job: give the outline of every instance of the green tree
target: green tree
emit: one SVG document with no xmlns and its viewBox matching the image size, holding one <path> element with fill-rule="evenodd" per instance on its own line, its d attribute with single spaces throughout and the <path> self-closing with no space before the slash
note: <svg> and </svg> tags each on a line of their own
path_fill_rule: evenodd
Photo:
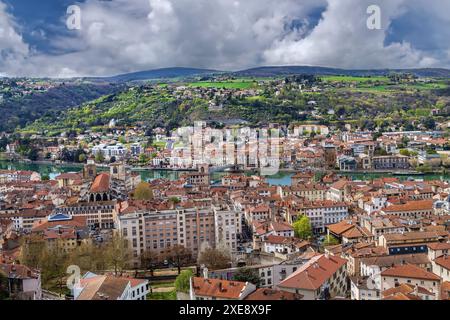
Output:
<svg viewBox="0 0 450 320">
<path fill-rule="evenodd" d="M 153 192 L 151 188 L 149 183 L 145 182 L 141 182 L 136 188 L 134 192 L 134 199 L 137 200 L 149 200 L 153 199 Z"/>
<path fill-rule="evenodd" d="M 258 269 L 254 269 L 243 267 L 245 268 L 240 268 L 235 274 L 233 278 L 233 280 L 243 282 L 249 282 L 253 284 L 258 287 L 259 287 L 261 283 L 261 279 L 257 270 Z"/>
<path fill-rule="evenodd" d="M 339 245 L 337 244 L 339 244 L 339 240 L 334 237 L 331 235 L 327 235 L 325 238 L 324 243 L 323 241 L 323 246 Z"/>
<path fill-rule="evenodd" d="M 409 156 L 407 157 L 411 156 L 411 152 L 410 154 L 409 150 L 405 149 L 401 149 L 400 152 L 400 154 L 404 156 Z"/>
<path fill-rule="evenodd" d="M 302 239 L 306 239 L 310 238 L 313 234 L 311 225 L 310 220 L 307 216 L 303 215 L 301 218 L 296 221 L 293 225 L 295 236 Z"/>
<path fill-rule="evenodd" d="M 183 270 L 177 277 L 175 281 L 175 287 L 178 292 L 188 293 L 190 289 L 190 280 L 193 275 L 193 273 L 191 269 L 187 269 L 189 270 Z"/>
<path fill-rule="evenodd" d="M 142 164 L 146 164 L 149 160 L 148 156 L 145 154 L 143 153 L 139 155 L 139 162 Z"/>
<path fill-rule="evenodd" d="M 96 154 L 95 159 L 95 161 L 98 163 L 103 163 L 105 159 L 102 151 L 100 151 Z"/>
<path fill-rule="evenodd" d="M 85 162 L 87 158 L 86 155 L 87 154 L 82 153 L 84 154 L 80 154 L 78 158 L 78 162 L 83 163 Z"/>
</svg>

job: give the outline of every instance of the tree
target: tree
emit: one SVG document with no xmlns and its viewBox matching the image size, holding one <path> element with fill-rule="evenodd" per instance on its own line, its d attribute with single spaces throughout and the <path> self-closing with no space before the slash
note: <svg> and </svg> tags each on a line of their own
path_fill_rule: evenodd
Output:
<svg viewBox="0 0 450 320">
<path fill-rule="evenodd" d="M 78 158 L 78 162 L 83 163 L 85 162 L 87 158 L 86 155 L 87 154 L 82 153 L 84 154 L 80 154 Z"/>
<path fill-rule="evenodd" d="M 59 287 L 60 294 L 64 293 L 63 292 L 63 286 L 64 282 L 63 280 L 66 275 L 66 271 L 68 266 L 68 254 L 65 252 L 60 244 L 56 244 L 55 247 L 49 248 L 45 248 L 42 255 L 42 264 L 41 268 L 42 276 L 42 280 L 44 284 L 49 284 L 52 280 L 56 279 Z"/>
<path fill-rule="evenodd" d="M 208 247 L 200 252 L 198 259 L 198 265 L 205 265 L 208 269 L 213 270 L 223 269 L 229 267 L 231 263 L 231 257 L 228 252 L 218 249 Z"/>
<path fill-rule="evenodd" d="M 175 245 L 169 249 L 165 252 L 164 256 L 167 260 L 178 268 L 178 274 L 182 273 L 181 272 L 181 268 L 188 265 L 188 264 L 192 262 L 192 255 L 191 251 L 185 248 L 184 246 L 180 245 Z"/>
<path fill-rule="evenodd" d="M 90 242 L 86 243 L 83 243 L 70 253 L 68 259 L 70 265 L 78 265 L 83 272 L 92 271 L 92 272 L 101 271 L 105 271 L 107 263 L 103 248 L 99 248 Z"/>
<path fill-rule="evenodd" d="M 159 254 L 156 252 L 151 250 L 147 250 L 142 253 L 140 257 L 141 267 L 145 268 L 146 270 L 150 270 L 151 276 L 153 277 L 155 268 L 160 261 L 161 260 Z"/>
<path fill-rule="evenodd" d="M 149 160 L 148 156 L 145 154 L 143 153 L 139 155 L 139 162 L 142 164 L 146 164 Z"/>
<path fill-rule="evenodd" d="M 261 279 L 257 270 L 258 269 L 254 269 L 243 267 L 245 268 L 240 268 L 235 274 L 233 278 L 233 280 L 243 282 L 248 282 L 253 284 L 258 287 L 259 287 L 261 283 Z"/>
<path fill-rule="evenodd" d="M 46 245 L 43 239 L 35 236 L 29 236 L 24 238 L 22 244 L 22 248 L 19 260 L 21 264 L 26 265 L 29 267 L 38 269 L 41 267 L 41 263 L 44 250 Z"/>
<path fill-rule="evenodd" d="M 313 235 L 310 220 L 307 216 L 303 215 L 301 218 L 296 221 L 293 225 L 295 236 L 302 239 L 307 239 L 311 237 Z"/>
<path fill-rule="evenodd" d="M 100 151 L 96 153 L 95 157 L 95 161 L 98 163 L 103 163 L 105 159 L 102 151 Z"/>
<path fill-rule="evenodd" d="M 120 236 L 115 234 L 107 244 L 105 250 L 105 254 L 107 266 L 114 269 L 115 276 L 120 271 L 124 270 L 127 267 L 131 257 L 132 257 L 132 253 L 128 247 L 126 240 Z"/>
<path fill-rule="evenodd" d="M 153 199 L 153 192 L 151 188 L 149 183 L 145 182 L 141 182 L 136 188 L 134 192 L 134 199 L 137 200 L 149 200 Z"/>
<path fill-rule="evenodd" d="M 170 197 L 169 200 L 169 202 L 172 202 L 173 204 L 177 204 L 181 202 L 181 200 L 177 197 Z"/>
<path fill-rule="evenodd" d="M 39 156 L 39 150 L 37 148 L 33 147 L 32 146 L 27 155 L 27 156 L 29 160 L 34 161 L 38 160 Z"/>
<path fill-rule="evenodd" d="M 10 297 L 9 292 L 9 281 L 5 274 L 0 271 L 0 301 L 2 300 L 6 300 Z"/>
<path fill-rule="evenodd" d="M 188 293 L 190 289 L 190 280 L 193 275 L 193 274 L 192 270 L 188 269 L 189 270 L 183 270 L 177 277 L 175 281 L 175 287 L 178 292 Z"/>
<path fill-rule="evenodd" d="M 408 157 L 411 156 L 411 154 L 408 149 L 401 149 L 399 153 L 401 154 L 399 155 L 408 156 Z"/>
<path fill-rule="evenodd" d="M 340 243 L 338 239 L 335 238 L 335 237 L 331 235 L 327 235 L 325 238 L 324 243 L 323 241 L 323 246 L 325 246 L 338 245 Z"/>
</svg>

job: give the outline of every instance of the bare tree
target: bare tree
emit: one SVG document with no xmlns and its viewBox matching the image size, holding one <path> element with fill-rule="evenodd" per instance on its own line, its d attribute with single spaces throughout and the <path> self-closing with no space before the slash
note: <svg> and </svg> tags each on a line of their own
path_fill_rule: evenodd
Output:
<svg viewBox="0 0 450 320">
<path fill-rule="evenodd" d="M 167 250 L 165 254 L 164 255 L 165 259 L 174 264 L 178 269 L 178 274 L 182 273 L 181 272 L 181 268 L 188 265 L 189 263 L 193 262 L 192 256 L 192 252 L 188 249 L 187 250 L 184 246 L 178 245 L 174 245 L 174 246 Z"/>
<path fill-rule="evenodd" d="M 147 250 L 142 253 L 140 257 L 141 267 L 146 269 L 144 270 L 150 270 L 150 271 L 152 278 L 154 274 L 154 270 L 158 264 L 161 260 L 161 259 L 160 255 L 156 252 L 151 250 Z"/>
<path fill-rule="evenodd" d="M 231 266 L 231 255 L 229 251 L 224 247 L 219 245 L 217 248 L 212 248 L 208 246 L 203 248 L 199 255 L 198 260 L 198 265 L 205 265 L 208 269 L 213 270 L 223 269 Z"/>
</svg>

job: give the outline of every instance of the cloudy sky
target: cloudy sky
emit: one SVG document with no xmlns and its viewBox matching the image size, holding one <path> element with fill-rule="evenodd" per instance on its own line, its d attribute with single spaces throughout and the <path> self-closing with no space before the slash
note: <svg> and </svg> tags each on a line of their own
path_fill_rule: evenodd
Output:
<svg viewBox="0 0 450 320">
<path fill-rule="evenodd" d="M 62 77 L 96 75 L 110 75 L 148 69 L 178 66 L 209 68 L 224 70 L 235 70 L 264 65 L 314 65 L 347 68 L 387 68 L 450 67 L 450 1 L 446 0 L 86 0 L 82 1 L 66 0 L 0 0 L 0 75 L 17 76 L 43 76 Z M 78 5 L 81 10 L 81 30 L 70 30 L 66 27 L 67 9 L 71 5 Z M 375 4 L 381 8 L 381 30 L 371 30 L 367 28 L 367 7 Z"/>
</svg>

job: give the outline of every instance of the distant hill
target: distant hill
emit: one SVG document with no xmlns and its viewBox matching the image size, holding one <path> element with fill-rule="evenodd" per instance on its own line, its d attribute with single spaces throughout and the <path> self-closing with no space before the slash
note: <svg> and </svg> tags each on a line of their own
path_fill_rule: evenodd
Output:
<svg viewBox="0 0 450 320">
<path fill-rule="evenodd" d="M 247 77 L 268 77 L 285 76 L 299 74 L 328 75 L 360 76 L 380 76 L 392 73 L 412 73 L 420 77 L 450 77 L 450 70 L 446 69 L 433 68 L 413 69 L 377 69 L 357 70 L 333 68 L 309 66 L 282 66 L 278 67 L 274 66 L 268 66 L 266 67 L 260 67 L 234 72 L 232 73 L 236 76 Z"/>
<path fill-rule="evenodd" d="M 229 74 L 238 77 L 269 77 L 286 76 L 300 74 L 325 75 L 362 76 L 381 76 L 393 73 L 412 73 L 420 77 L 437 77 L 450 78 L 450 70 L 446 69 L 433 68 L 413 69 L 362 69 L 358 70 L 333 68 L 312 66 L 266 66 L 237 71 L 223 71 L 208 69 L 190 68 L 178 67 L 157 69 L 117 75 L 110 77 L 89 77 L 84 79 L 96 82 L 126 82 L 152 80 L 158 80 L 182 78 L 218 74 Z"/>
<path fill-rule="evenodd" d="M 120 82 L 139 81 L 148 80 L 169 79 L 189 77 L 192 76 L 209 74 L 220 73 L 220 71 L 215 70 L 192 68 L 175 67 L 173 68 L 166 68 L 151 70 L 137 72 L 118 75 L 110 77 L 98 78 L 86 78 L 93 81 L 97 80 L 115 82 Z"/>
<path fill-rule="evenodd" d="M 46 92 L 33 94 L 18 98 L 10 99 L 0 102 L 0 131 L 12 131 L 18 127 L 23 127 L 47 114 L 54 115 L 60 111 L 75 107 L 87 102 L 103 96 L 115 93 L 126 87 L 122 84 L 106 84 L 100 83 L 98 84 L 68 84 L 55 87 Z"/>
</svg>

